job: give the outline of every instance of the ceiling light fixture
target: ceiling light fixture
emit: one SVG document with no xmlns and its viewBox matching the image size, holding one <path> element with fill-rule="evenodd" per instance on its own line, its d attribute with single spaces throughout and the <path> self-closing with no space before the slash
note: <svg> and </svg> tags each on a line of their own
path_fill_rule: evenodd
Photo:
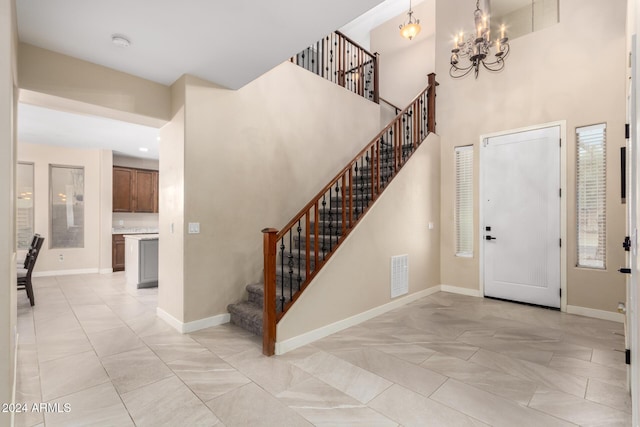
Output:
<svg viewBox="0 0 640 427">
<path fill-rule="evenodd" d="M 148 148 L 144 147 L 139 147 L 139 151 L 142 152 L 148 152 L 149 150 Z"/>
<path fill-rule="evenodd" d="M 117 34 L 113 34 L 111 39 L 113 44 L 117 46 L 122 48 L 126 48 L 130 46 L 130 42 L 125 36 Z"/>
<path fill-rule="evenodd" d="M 504 60 L 509 54 L 510 48 L 506 34 L 504 25 L 501 26 L 500 33 L 500 37 L 491 42 L 489 18 L 479 7 L 479 0 L 476 0 L 476 9 L 474 12 L 474 33 L 470 34 L 465 38 L 464 32 L 460 32 L 454 39 L 454 48 L 451 50 L 450 67 L 450 76 L 454 78 L 460 78 L 465 76 L 474 70 L 476 79 L 478 75 L 481 64 L 486 69 L 493 72 L 501 71 L 504 67 Z M 488 62 L 494 58 L 489 58 L 492 49 L 495 45 L 494 61 Z M 469 65 L 461 66 L 460 59 L 466 59 Z"/>
<path fill-rule="evenodd" d="M 413 12 L 411 6 L 411 0 L 409 2 L 410 5 L 408 13 L 408 21 L 405 23 L 399 26 L 401 36 L 410 40 L 411 40 L 419 34 L 421 30 L 421 25 L 420 27 L 419 19 L 413 19 Z"/>
</svg>

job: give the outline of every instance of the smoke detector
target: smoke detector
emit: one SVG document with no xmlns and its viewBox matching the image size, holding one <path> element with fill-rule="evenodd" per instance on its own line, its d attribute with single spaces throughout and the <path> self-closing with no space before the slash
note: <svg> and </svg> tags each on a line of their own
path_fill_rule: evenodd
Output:
<svg viewBox="0 0 640 427">
<path fill-rule="evenodd" d="M 126 48 L 130 46 L 130 42 L 125 36 L 117 34 L 113 34 L 111 39 L 113 44 L 117 46 L 122 48 Z"/>
</svg>

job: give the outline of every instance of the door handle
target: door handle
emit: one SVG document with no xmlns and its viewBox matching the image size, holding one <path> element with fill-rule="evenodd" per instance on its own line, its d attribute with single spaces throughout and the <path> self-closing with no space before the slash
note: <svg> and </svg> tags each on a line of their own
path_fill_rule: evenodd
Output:
<svg viewBox="0 0 640 427">
<path fill-rule="evenodd" d="M 624 268 L 622 267 L 618 269 L 618 272 L 625 274 L 631 274 L 631 269 L 629 268 Z"/>
<path fill-rule="evenodd" d="M 488 235 L 484 238 L 489 241 L 492 240 L 496 240 L 498 239 L 489 235 Z"/>
</svg>

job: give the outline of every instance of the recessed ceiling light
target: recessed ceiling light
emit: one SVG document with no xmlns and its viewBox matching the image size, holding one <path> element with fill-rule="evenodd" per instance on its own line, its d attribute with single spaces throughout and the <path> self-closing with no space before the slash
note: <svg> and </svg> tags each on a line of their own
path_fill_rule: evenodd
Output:
<svg viewBox="0 0 640 427">
<path fill-rule="evenodd" d="M 148 152 L 149 150 L 148 148 L 144 147 L 139 147 L 139 151 L 142 152 Z"/>
<path fill-rule="evenodd" d="M 129 47 L 131 43 L 130 42 L 125 36 L 117 34 L 113 34 L 115 35 L 112 35 L 112 43 L 117 46 L 123 48 Z"/>
</svg>

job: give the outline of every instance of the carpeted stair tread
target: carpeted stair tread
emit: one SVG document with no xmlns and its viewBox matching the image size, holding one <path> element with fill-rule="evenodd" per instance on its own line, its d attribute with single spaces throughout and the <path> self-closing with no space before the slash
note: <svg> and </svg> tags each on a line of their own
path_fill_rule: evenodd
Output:
<svg viewBox="0 0 640 427">
<path fill-rule="evenodd" d="M 230 314 L 230 322 L 243 328 L 259 336 L 262 336 L 263 308 L 249 301 L 243 301 L 236 304 L 230 304 L 227 308 Z"/>
</svg>

